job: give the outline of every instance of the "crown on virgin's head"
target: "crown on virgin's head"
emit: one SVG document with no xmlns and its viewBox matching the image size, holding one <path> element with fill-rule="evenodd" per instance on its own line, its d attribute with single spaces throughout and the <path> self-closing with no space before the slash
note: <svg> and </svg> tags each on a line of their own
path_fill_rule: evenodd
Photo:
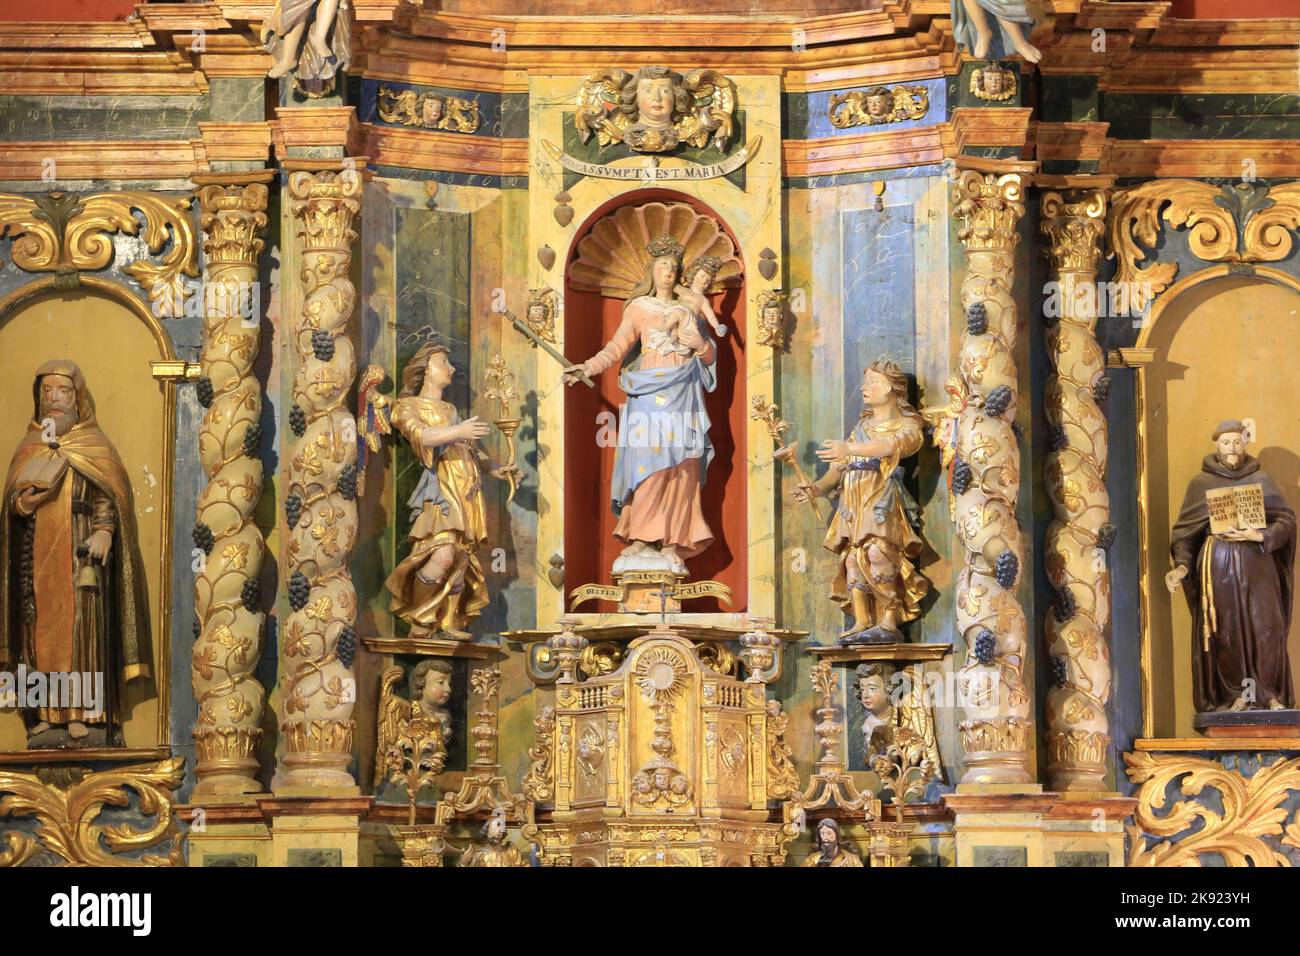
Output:
<svg viewBox="0 0 1300 956">
<path fill-rule="evenodd" d="M 649 242 L 646 247 L 651 257 L 656 259 L 662 257 L 669 256 L 680 260 L 684 253 L 684 248 L 680 241 L 670 235 L 663 235 Z"/>
</svg>

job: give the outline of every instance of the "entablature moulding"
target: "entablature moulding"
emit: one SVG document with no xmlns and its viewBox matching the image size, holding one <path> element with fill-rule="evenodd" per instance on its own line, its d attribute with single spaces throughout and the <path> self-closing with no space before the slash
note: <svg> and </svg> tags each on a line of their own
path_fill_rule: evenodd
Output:
<svg viewBox="0 0 1300 956">
<path fill-rule="evenodd" d="M 583 73 L 610 65 L 611 50 L 625 50 L 674 67 L 712 67 L 740 75 L 781 72 L 784 92 L 805 92 L 942 77 L 957 74 L 966 58 L 954 46 L 948 0 L 884 0 L 876 9 L 817 16 L 664 16 L 574 17 L 477 15 L 423 8 L 396 0 L 355 0 L 351 5 L 359 28 L 354 75 L 444 86 L 451 81 L 488 92 L 526 92 L 529 73 Z M 263 76 L 272 61 L 257 41 L 257 30 L 274 6 L 266 0 L 227 0 L 218 4 L 141 3 L 134 19 L 111 23 L 0 23 L 0 85 L 9 94 L 205 92 L 212 76 Z M 1234 21 L 1171 19 L 1169 3 L 1116 3 L 1099 0 L 1046 0 L 1034 41 L 1045 53 L 1039 68 L 1045 74 L 1096 76 L 1101 91 L 1148 92 L 1277 92 L 1294 89 L 1300 36 L 1300 20 L 1292 18 Z M 735 38 L 719 49 L 718 36 Z M 1105 31 L 1100 50 L 1096 30 Z"/>
</svg>

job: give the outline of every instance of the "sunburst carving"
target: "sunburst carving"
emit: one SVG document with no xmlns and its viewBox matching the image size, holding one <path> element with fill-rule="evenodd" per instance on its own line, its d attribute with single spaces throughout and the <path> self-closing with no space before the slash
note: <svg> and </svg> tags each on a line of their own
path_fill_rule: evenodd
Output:
<svg viewBox="0 0 1300 956">
<path fill-rule="evenodd" d="M 635 206 L 625 206 L 600 219 L 578 244 L 577 255 L 569 270 L 570 285 L 577 290 L 598 292 L 608 297 L 626 299 L 646 277 L 650 259 L 646 246 L 652 240 L 666 234 L 675 237 L 684 248 L 683 266 L 687 266 L 701 256 L 715 256 L 723 261 L 710 292 L 738 284 L 742 271 L 742 264 L 734 244 L 717 220 L 702 214 L 687 203 L 667 203 L 655 201 Z"/>
</svg>

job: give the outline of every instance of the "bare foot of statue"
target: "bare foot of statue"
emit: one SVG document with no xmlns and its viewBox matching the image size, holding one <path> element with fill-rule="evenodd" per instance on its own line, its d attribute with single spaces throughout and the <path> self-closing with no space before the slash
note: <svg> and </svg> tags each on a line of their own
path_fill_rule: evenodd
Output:
<svg viewBox="0 0 1300 956">
<path fill-rule="evenodd" d="M 1041 60 L 1042 54 L 1040 50 L 1032 45 L 1022 38 L 1013 44 L 1016 50 L 1026 62 L 1037 64 Z"/>
<path fill-rule="evenodd" d="M 29 732 L 29 736 L 36 736 L 45 732 L 51 728 L 51 724 L 46 721 L 41 721 L 33 726 Z"/>
<path fill-rule="evenodd" d="M 1233 713 L 1245 711 L 1248 705 L 1244 697 L 1240 697 L 1234 700 L 1228 709 L 1228 711 Z"/>
<path fill-rule="evenodd" d="M 79 721 L 72 721 L 67 726 L 68 732 L 70 737 L 75 740 L 86 738 L 89 734 L 89 728 L 83 723 Z"/>
<path fill-rule="evenodd" d="M 1283 710 L 1287 709 L 1285 705 L 1280 699 L 1275 698 L 1268 704 L 1268 709 L 1273 710 Z"/>
</svg>

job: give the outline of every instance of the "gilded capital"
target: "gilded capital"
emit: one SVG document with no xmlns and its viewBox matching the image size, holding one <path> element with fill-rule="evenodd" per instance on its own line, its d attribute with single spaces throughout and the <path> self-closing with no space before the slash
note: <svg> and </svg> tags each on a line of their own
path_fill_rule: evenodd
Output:
<svg viewBox="0 0 1300 956">
<path fill-rule="evenodd" d="M 266 211 L 268 196 L 267 187 L 259 182 L 240 185 L 207 185 L 198 190 L 197 195 L 201 208 L 200 222 L 203 238 L 202 247 L 210 270 L 226 265 L 242 265 L 256 267 L 258 256 L 264 247 L 264 242 L 256 234 L 267 225 Z"/>
<path fill-rule="evenodd" d="M 1043 193 L 1040 202 L 1040 230 L 1049 243 L 1045 251 L 1055 272 L 1081 272 L 1095 274 L 1101 255 L 1101 238 L 1104 232 L 1107 209 L 1107 196 L 1103 189 L 1089 188 L 1062 192 L 1052 191 Z"/>
<path fill-rule="evenodd" d="M 995 174 L 968 169 L 960 172 L 953 189 L 954 217 L 965 224 L 958 230 L 958 238 L 968 250 L 1013 251 L 1018 243 L 1017 224 L 1025 212 L 1023 179 L 1019 173 Z"/>
</svg>

